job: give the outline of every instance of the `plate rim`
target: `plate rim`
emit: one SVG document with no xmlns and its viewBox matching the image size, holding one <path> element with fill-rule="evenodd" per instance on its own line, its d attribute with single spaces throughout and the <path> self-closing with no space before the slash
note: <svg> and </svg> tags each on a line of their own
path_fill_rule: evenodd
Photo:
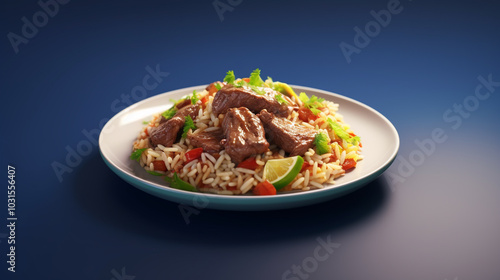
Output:
<svg viewBox="0 0 500 280">
<path fill-rule="evenodd" d="M 394 125 L 390 122 L 388 118 L 373 108 L 361 102 L 349 97 L 321 89 L 304 86 L 289 84 L 294 90 L 319 92 L 323 94 L 344 100 L 362 107 L 377 115 L 387 126 L 393 133 L 395 144 L 391 153 L 385 161 L 385 162 L 367 174 L 353 180 L 336 185 L 330 185 L 325 188 L 298 192 L 283 193 L 273 196 L 222 195 L 218 194 L 185 191 L 170 187 L 166 181 L 164 186 L 144 179 L 128 171 L 113 163 L 103 150 L 103 142 L 106 136 L 104 132 L 108 129 L 111 124 L 123 115 L 144 103 L 150 102 L 154 99 L 158 98 L 162 98 L 166 95 L 174 95 L 184 92 L 188 93 L 194 90 L 204 89 L 207 85 L 202 85 L 187 87 L 160 93 L 137 102 L 131 105 L 117 113 L 104 125 L 100 132 L 99 139 L 99 149 L 101 156 L 108 167 L 117 175 L 128 183 L 143 191 L 170 201 L 193 206 L 199 206 L 196 200 L 197 197 L 208 199 L 207 205 L 202 208 L 208 208 L 226 210 L 234 210 L 255 211 L 291 208 L 308 205 L 330 200 L 355 190 L 374 180 L 384 172 L 394 161 L 400 149 L 400 140 L 399 135 Z M 274 204 L 269 205 L 270 202 L 274 202 Z M 340 110 L 341 115 L 342 107 Z"/>
</svg>

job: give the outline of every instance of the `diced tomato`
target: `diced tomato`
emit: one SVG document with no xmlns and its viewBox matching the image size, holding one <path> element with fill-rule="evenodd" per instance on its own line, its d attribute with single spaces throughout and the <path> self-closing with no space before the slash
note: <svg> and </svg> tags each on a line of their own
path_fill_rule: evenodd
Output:
<svg viewBox="0 0 500 280">
<path fill-rule="evenodd" d="M 312 165 L 311 165 L 306 161 L 305 160 L 303 164 L 300 172 L 303 172 L 308 169 L 312 167 Z"/>
<path fill-rule="evenodd" d="M 331 156 L 330 155 L 330 159 L 329 162 L 333 162 L 337 161 L 338 158 L 337 157 L 335 153 L 333 152 Z"/>
<path fill-rule="evenodd" d="M 206 104 L 207 103 L 209 99 L 209 95 L 204 96 L 201 100 L 202 104 Z"/>
<path fill-rule="evenodd" d="M 342 165 L 342 167 L 344 170 L 348 170 L 355 167 L 356 165 L 356 161 L 354 159 L 348 158 L 346 159 L 345 159 Z"/>
<path fill-rule="evenodd" d="M 309 121 L 308 120 L 308 115 L 312 113 L 309 109 L 302 107 L 298 110 L 299 119 L 305 122 Z"/>
<path fill-rule="evenodd" d="M 256 185 L 253 190 L 253 194 L 258 195 L 276 195 L 276 188 L 268 181 L 266 180 Z"/>
<path fill-rule="evenodd" d="M 203 151 L 203 149 L 201 148 L 196 148 L 189 151 L 185 154 L 186 160 L 185 164 L 196 159 L 200 158 Z"/>
<path fill-rule="evenodd" d="M 248 83 L 250 82 L 250 78 L 243 78 L 242 80 Z"/>
<path fill-rule="evenodd" d="M 144 129 L 144 132 L 148 137 L 149 135 L 147 127 Z"/>
<path fill-rule="evenodd" d="M 218 89 L 216 85 L 217 84 L 221 86 L 223 86 L 222 83 L 218 82 L 213 82 L 215 83 L 211 83 L 208 87 L 209 96 L 210 95 L 212 95 L 218 91 Z"/>
<path fill-rule="evenodd" d="M 255 157 L 251 157 L 239 163 L 237 167 L 253 170 L 255 170 L 258 166 L 257 162 Z"/>
<path fill-rule="evenodd" d="M 315 121 L 318 117 L 313 114 L 311 110 L 305 107 L 301 107 L 298 111 L 299 117 L 299 119 L 305 122 L 307 122 L 311 120 Z"/>
<path fill-rule="evenodd" d="M 153 166 L 155 171 L 167 171 L 167 168 L 164 161 L 162 160 L 154 160 L 156 161 L 152 161 Z"/>
</svg>

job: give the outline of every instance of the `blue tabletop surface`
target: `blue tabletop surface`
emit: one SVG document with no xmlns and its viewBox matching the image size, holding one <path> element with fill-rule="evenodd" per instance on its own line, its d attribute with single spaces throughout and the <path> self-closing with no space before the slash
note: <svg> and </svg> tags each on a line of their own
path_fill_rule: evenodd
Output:
<svg viewBox="0 0 500 280">
<path fill-rule="evenodd" d="M 0 194 L 0 279 L 312 279 L 431 280 L 500 279 L 500 149 L 498 144 L 500 112 L 500 5 L 495 1 L 261 1 L 239 0 L 191 1 L 110 1 L 42 0 L 38 1 L 3 1 L 0 10 L 2 36 L 1 45 L 1 167 L 4 171 Z M 238 76 L 246 75 L 256 68 L 276 80 L 327 90 L 359 100 L 384 114 L 396 126 L 402 143 L 397 159 L 384 174 L 358 191 L 325 203 L 288 210 L 257 212 L 243 212 L 202 209 L 185 220 L 178 205 L 139 191 L 115 175 L 100 157 L 96 139 L 106 121 L 126 106 L 164 92 L 223 79 L 226 70 L 234 70 Z M 15 206 L 10 216 L 8 196 L 11 183 L 15 186 Z M 146 90 L 143 81 L 148 74 L 154 78 Z M 9 182 L 9 170 L 15 170 L 15 182 Z"/>
</svg>

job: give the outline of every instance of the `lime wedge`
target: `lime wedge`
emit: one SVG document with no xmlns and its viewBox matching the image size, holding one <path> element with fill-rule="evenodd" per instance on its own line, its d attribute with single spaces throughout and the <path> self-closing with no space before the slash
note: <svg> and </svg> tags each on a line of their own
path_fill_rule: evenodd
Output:
<svg viewBox="0 0 500 280">
<path fill-rule="evenodd" d="M 293 90 L 288 84 L 280 82 L 275 82 L 275 83 L 278 87 L 280 92 L 290 97 L 295 97 L 297 101 L 298 100 L 299 100 L 298 96 L 296 94 Z"/>
<path fill-rule="evenodd" d="M 273 184 L 276 189 L 280 189 L 292 182 L 294 178 L 298 175 L 302 167 L 304 161 L 301 156 L 291 157 L 282 159 L 278 159 L 268 160 L 264 168 L 263 179 L 268 181 Z"/>
</svg>

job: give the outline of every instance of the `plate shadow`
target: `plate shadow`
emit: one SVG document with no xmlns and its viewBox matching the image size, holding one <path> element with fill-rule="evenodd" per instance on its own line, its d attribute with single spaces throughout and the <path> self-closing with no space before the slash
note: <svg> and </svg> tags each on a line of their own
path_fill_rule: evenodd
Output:
<svg viewBox="0 0 500 280">
<path fill-rule="evenodd" d="M 254 212 L 230 211 L 192 208 L 183 215 L 178 204 L 164 200 L 141 191 L 130 185 L 113 173 L 105 164 L 97 151 L 89 156 L 75 172 L 75 181 L 72 190 L 76 203 L 89 215 L 99 222 L 118 229 L 140 235 L 145 235 L 160 240 L 170 241 L 174 240 L 178 243 L 195 243 L 228 246 L 241 244 L 288 241 L 309 236 L 315 237 L 322 234 L 335 232 L 367 221 L 383 209 L 390 195 L 390 189 L 382 175 L 370 183 L 353 192 L 332 200 L 318 204 L 292 209 Z M 238 236 L 238 238 L 221 238 L 221 236 Z"/>
</svg>

